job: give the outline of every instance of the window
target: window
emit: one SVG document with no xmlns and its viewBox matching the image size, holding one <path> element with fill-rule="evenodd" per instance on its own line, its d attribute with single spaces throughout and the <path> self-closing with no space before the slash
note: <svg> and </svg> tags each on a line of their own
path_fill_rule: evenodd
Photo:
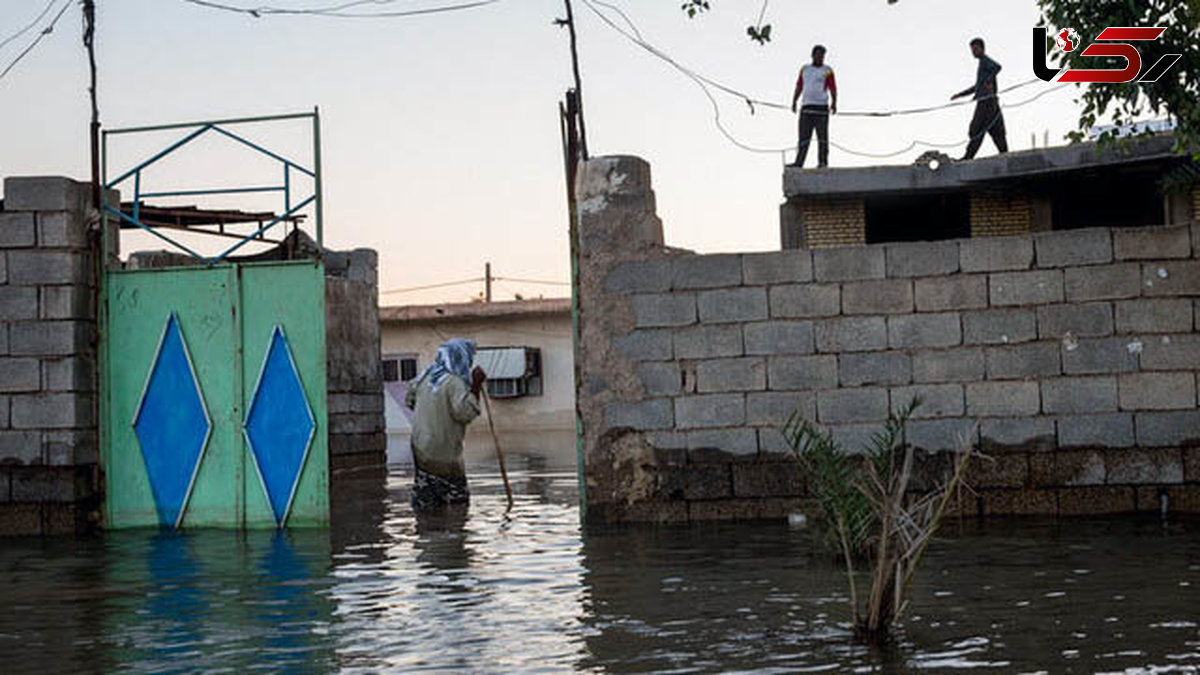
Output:
<svg viewBox="0 0 1200 675">
<path fill-rule="evenodd" d="M 543 389 L 540 349 L 529 347 L 507 347 L 503 348 L 479 348 L 474 362 L 488 374 L 486 385 L 487 394 L 493 398 L 516 398 L 526 396 L 541 396 Z"/>
<path fill-rule="evenodd" d="M 400 360 L 400 379 L 406 382 L 415 379 L 417 376 L 417 362 L 416 358 L 404 358 Z"/>
<path fill-rule="evenodd" d="M 385 356 L 382 361 L 384 382 L 411 381 L 417 377 L 417 359 L 415 355 L 393 355 Z"/>
<path fill-rule="evenodd" d="M 970 212 L 968 195 L 962 193 L 927 195 L 922 194 L 874 197 L 865 200 L 865 234 L 867 243 L 918 241 L 931 241 L 970 237 Z"/>
<path fill-rule="evenodd" d="M 383 378 L 384 382 L 394 382 L 399 380 L 399 375 L 398 360 L 394 359 L 384 359 L 382 363 L 383 365 Z"/>
</svg>

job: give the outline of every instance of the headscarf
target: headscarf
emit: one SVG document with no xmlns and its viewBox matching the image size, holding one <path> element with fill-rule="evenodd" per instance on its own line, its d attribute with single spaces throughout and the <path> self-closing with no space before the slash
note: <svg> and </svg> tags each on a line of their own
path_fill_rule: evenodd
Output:
<svg viewBox="0 0 1200 675">
<path fill-rule="evenodd" d="M 432 390 L 436 391 L 447 375 L 453 375 L 462 380 L 466 385 L 470 387 L 470 373 L 476 349 L 474 342 L 466 339 L 455 338 L 449 340 L 438 348 L 434 362 L 425 369 L 421 376 L 420 380 L 428 380 Z"/>
</svg>

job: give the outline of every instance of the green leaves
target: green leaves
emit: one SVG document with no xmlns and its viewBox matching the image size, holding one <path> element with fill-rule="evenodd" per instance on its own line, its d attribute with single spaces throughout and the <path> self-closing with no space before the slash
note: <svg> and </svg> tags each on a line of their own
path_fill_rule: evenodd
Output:
<svg viewBox="0 0 1200 675">
<path fill-rule="evenodd" d="M 771 25 L 769 24 L 759 26 L 747 26 L 747 33 L 751 39 L 762 45 L 771 40 Z"/>
<path fill-rule="evenodd" d="M 701 13 L 710 9 L 710 2 L 707 0 L 687 0 L 681 5 L 681 9 L 687 14 L 688 18 L 693 18 L 699 13 Z"/>
</svg>

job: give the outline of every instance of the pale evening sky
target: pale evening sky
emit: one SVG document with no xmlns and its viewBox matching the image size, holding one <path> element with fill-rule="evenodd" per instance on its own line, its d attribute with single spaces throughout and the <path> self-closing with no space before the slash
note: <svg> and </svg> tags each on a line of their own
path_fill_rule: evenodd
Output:
<svg viewBox="0 0 1200 675">
<path fill-rule="evenodd" d="M 322 109 L 326 244 L 336 247 L 367 246 L 380 252 L 382 290 L 479 277 L 487 260 L 501 276 L 562 281 L 568 280 L 567 224 L 557 103 L 571 83 L 567 34 L 551 22 L 564 14 L 562 0 L 505 0 L 477 9 L 413 18 L 342 19 L 307 16 L 248 16 L 207 9 L 178 0 L 97 0 L 101 117 L 107 128 Z M 689 22 L 680 11 L 680 0 L 610 0 L 625 10 L 646 39 L 694 70 L 763 99 L 789 103 L 797 70 L 816 41 L 825 44 L 839 84 L 841 110 L 874 110 L 939 104 L 973 82 L 976 64 L 966 43 L 977 34 L 988 41 L 988 53 L 1003 65 L 1001 88 L 1031 79 L 1029 34 L 1039 17 L 1034 0 L 900 0 L 774 0 L 766 9 L 774 40 L 760 47 L 744 35 L 762 7 L 760 0 L 718 0 L 712 12 Z M 650 161 L 668 244 L 704 252 L 777 249 L 782 158 L 738 149 L 716 131 L 709 102 L 696 84 L 623 38 L 575 0 L 591 154 L 636 154 Z M 0 82 L 0 176 L 57 174 L 88 178 L 86 72 L 78 9 L 73 6 L 51 34 Z M 925 115 L 886 119 L 833 118 L 831 139 L 850 148 L 879 154 L 901 149 L 915 139 L 944 143 L 964 140 L 972 108 L 965 106 Z M 164 166 L 159 188 L 269 183 L 275 169 L 211 142 Z M 1076 123 L 1075 89 L 1067 88 L 1005 113 L 1012 150 L 1028 149 L 1032 132 L 1056 145 Z M 795 144 L 795 116 L 766 108 L 751 116 L 745 102 L 716 93 L 728 128 L 744 143 L 774 148 Z M 304 162 L 311 157 L 302 126 L 245 130 Z M 36 18 L 47 0 L 0 0 L 0 39 Z M 177 137 L 178 133 L 112 147 L 112 167 L 120 170 Z M 384 305 L 468 299 L 480 286 L 381 296 Z M 496 297 L 566 295 L 566 287 L 498 284 Z M 924 147 L 884 161 L 830 152 L 833 166 L 912 162 Z M 329 0 L 228 0 L 243 6 L 311 7 L 335 4 Z M 402 0 L 364 8 L 365 12 L 456 4 L 456 0 Z M 1004 104 L 1024 101 L 1057 85 L 1037 82 L 1002 97 Z M 0 69 L 34 36 L 32 32 L 0 50 Z M 230 198 L 221 204 L 279 209 L 276 203 Z M 980 156 L 995 153 L 989 138 Z"/>
</svg>

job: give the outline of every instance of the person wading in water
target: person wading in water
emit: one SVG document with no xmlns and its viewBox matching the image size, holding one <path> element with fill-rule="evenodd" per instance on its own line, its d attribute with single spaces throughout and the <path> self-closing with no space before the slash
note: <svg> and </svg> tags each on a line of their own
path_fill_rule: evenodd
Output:
<svg viewBox="0 0 1200 675">
<path fill-rule="evenodd" d="M 411 442 L 414 465 L 414 483 L 411 500 L 414 510 L 425 511 L 451 505 L 466 505 L 470 498 L 463 457 L 463 438 L 467 425 L 480 415 L 480 395 L 487 375 L 477 365 L 472 369 L 476 348 L 472 341 L 452 338 L 438 349 L 435 360 L 408 389 L 405 400 L 407 407 L 415 411 Z"/>
</svg>

